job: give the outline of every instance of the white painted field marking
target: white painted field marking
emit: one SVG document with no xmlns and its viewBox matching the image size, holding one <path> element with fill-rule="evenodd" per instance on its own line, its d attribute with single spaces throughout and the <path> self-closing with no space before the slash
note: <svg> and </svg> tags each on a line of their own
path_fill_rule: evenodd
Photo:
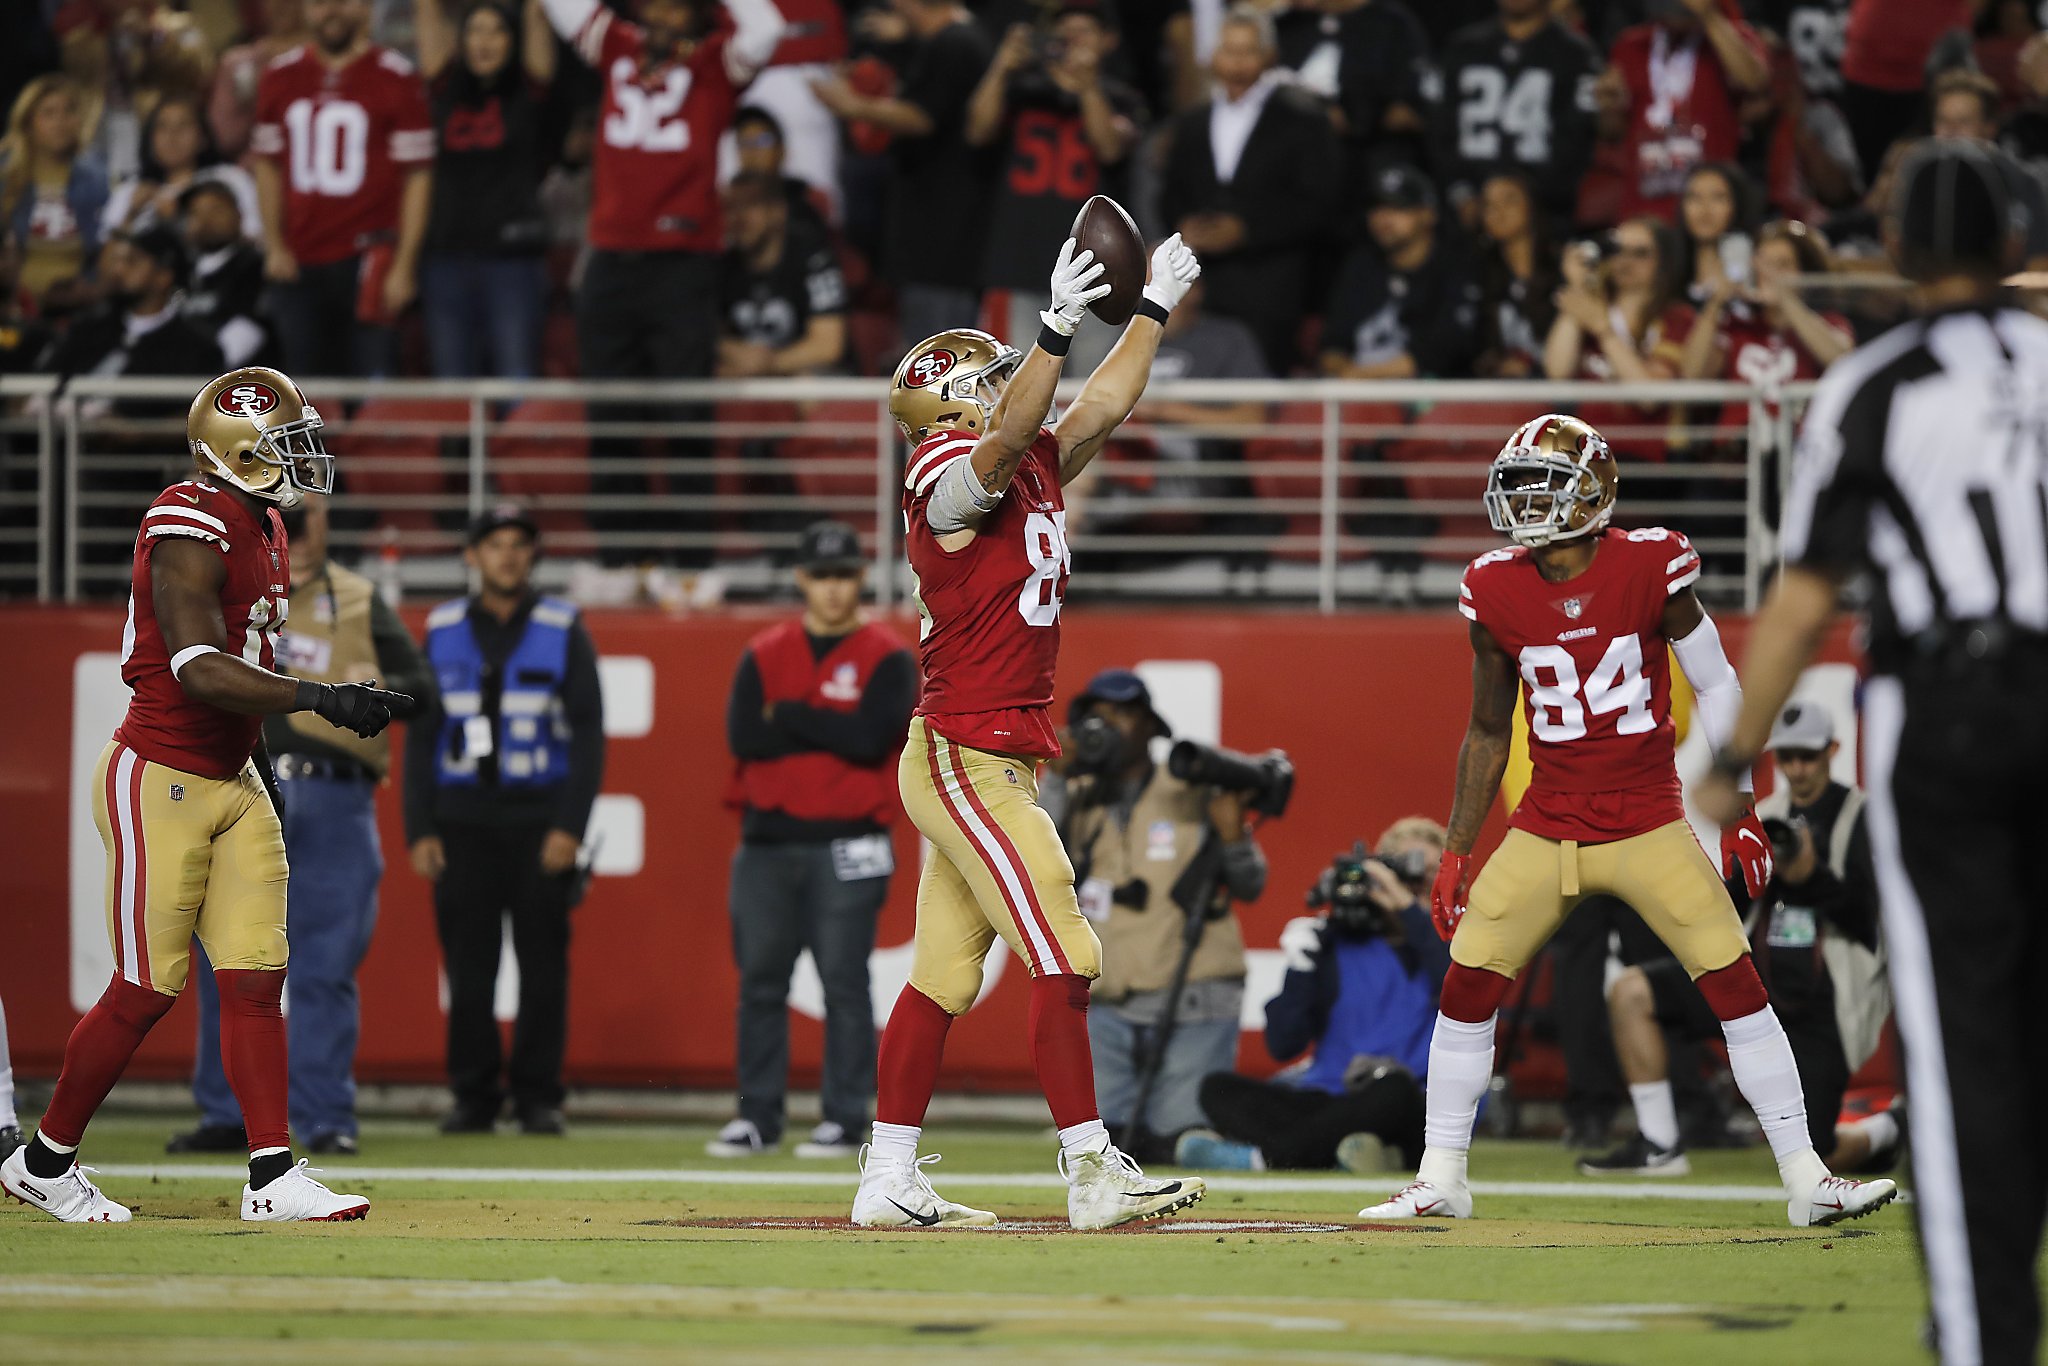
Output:
<svg viewBox="0 0 2048 1366">
<path fill-rule="evenodd" d="M 357 1166 L 351 1162 L 345 1171 L 349 1182 L 496 1182 L 573 1185 L 606 1184 L 683 1186 L 794 1187 L 850 1191 L 858 1184 L 856 1172 L 812 1171 L 650 1169 Z M 1588 1182 L 1472 1182 L 1473 1194 L 1480 1196 L 1729 1202 L 1783 1201 L 1784 1193 L 1778 1185 L 1692 1185 L 1663 1182 Z M 1211 1191 L 1253 1194 L 1278 1193 L 1384 1194 L 1398 1180 L 1395 1174 L 1375 1179 L 1275 1175 L 1237 1176 L 1203 1174 Z M 114 1179 L 246 1179 L 246 1166 L 220 1163 L 96 1163 L 98 1174 Z M 1062 1189 L 1065 1183 L 1055 1172 L 947 1173 L 948 1186 L 1011 1189 Z"/>
</svg>

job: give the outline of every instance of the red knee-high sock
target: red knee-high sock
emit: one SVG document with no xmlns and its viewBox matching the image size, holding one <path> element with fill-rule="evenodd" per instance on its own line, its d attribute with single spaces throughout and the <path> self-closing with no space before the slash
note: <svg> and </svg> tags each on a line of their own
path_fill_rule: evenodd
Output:
<svg viewBox="0 0 2048 1366">
<path fill-rule="evenodd" d="M 74 1149 L 81 1141 L 85 1128 L 154 1024 L 172 1007 L 176 998 L 116 977 L 74 1029 L 68 1040 L 57 1087 L 37 1129 L 48 1140 Z"/>
<path fill-rule="evenodd" d="M 915 987 L 905 985 L 879 1040 L 877 1065 L 878 1081 L 876 1120 L 882 1123 L 921 1127 L 939 1076 L 946 1039 L 954 1016 Z"/>
<path fill-rule="evenodd" d="M 1032 979 L 1029 1009 L 1031 1055 L 1036 1074 L 1057 1126 L 1063 1130 L 1098 1118 L 1087 1017 L 1090 987 L 1088 979 L 1074 975 L 1049 975 Z"/>
<path fill-rule="evenodd" d="M 285 974 L 280 970 L 215 970 L 221 1005 L 220 1041 L 225 1074 L 243 1112 L 249 1151 L 288 1147 L 286 1032 L 280 1004 Z"/>
</svg>

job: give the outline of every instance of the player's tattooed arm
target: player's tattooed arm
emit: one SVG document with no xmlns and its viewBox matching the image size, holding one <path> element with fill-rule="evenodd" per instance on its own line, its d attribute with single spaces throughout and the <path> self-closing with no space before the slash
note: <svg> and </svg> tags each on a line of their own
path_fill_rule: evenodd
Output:
<svg viewBox="0 0 2048 1366">
<path fill-rule="evenodd" d="M 1080 476 L 1111 434 L 1129 417 L 1145 390 L 1164 327 L 1152 318 L 1140 316 L 1132 320 L 1054 428 L 1060 455 L 1060 480 L 1063 486 Z"/>
<path fill-rule="evenodd" d="M 999 498 L 1014 477 L 1025 454 L 1039 434 L 1052 403 L 1064 359 L 1034 346 L 1015 370 L 992 416 L 990 429 L 975 446 L 970 459 L 974 478 L 986 498 Z"/>
<path fill-rule="evenodd" d="M 298 681 L 248 663 L 231 647 L 219 597 L 226 577 L 225 561 L 219 552 L 201 540 L 164 537 L 153 547 L 149 559 L 151 602 L 178 682 L 189 697 L 228 711 L 247 714 L 270 714 L 295 711 Z"/>
<path fill-rule="evenodd" d="M 1467 732 L 1460 747 L 1453 809 L 1445 845 L 1451 853 L 1469 854 L 1496 795 L 1508 761 L 1512 732 L 1512 717 L 1517 695 L 1517 673 L 1512 659 L 1483 627 L 1473 622 L 1469 632 L 1474 655 L 1471 711 Z"/>
</svg>

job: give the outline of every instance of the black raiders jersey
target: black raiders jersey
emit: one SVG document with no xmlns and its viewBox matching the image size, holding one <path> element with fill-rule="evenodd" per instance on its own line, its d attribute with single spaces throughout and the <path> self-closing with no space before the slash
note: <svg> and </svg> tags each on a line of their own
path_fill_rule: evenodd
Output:
<svg viewBox="0 0 2048 1366">
<path fill-rule="evenodd" d="M 1532 181 L 1544 207 L 1554 213 L 1570 213 L 1580 177 L 1591 159 L 1595 134 L 1594 84 L 1600 68 L 1599 58 L 1588 42 L 1555 23 L 1548 23 L 1525 42 L 1511 42 L 1499 21 L 1470 26 L 1454 37 L 1443 53 L 1435 132 L 1438 163 L 1455 194 L 1475 193 L 1484 179 L 1501 171 L 1525 173 Z"/>
</svg>

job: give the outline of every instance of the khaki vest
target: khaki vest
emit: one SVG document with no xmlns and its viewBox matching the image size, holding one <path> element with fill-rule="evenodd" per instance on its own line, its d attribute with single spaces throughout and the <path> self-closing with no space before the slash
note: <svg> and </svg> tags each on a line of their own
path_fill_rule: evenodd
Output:
<svg viewBox="0 0 2048 1366">
<path fill-rule="evenodd" d="M 1851 1072 L 1861 1068 L 1875 1052 L 1892 1009 L 1886 945 L 1881 930 L 1874 951 L 1845 936 L 1823 928 L 1819 947 L 1833 983 L 1837 1024 Z M 1838 879 L 1846 879 L 1849 849 L 1854 830 L 1865 804 L 1865 793 L 1851 786 L 1833 826 L 1828 848 L 1815 850 Z M 1754 804 L 1759 819 L 1787 819 L 1791 813 L 1790 788 L 1781 782 L 1776 791 Z"/>
<path fill-rule="evenodd" d="M 1208 830 L 1207 789 L 1190 786 L 1158 767 L 1132 811 L 1128 827 L 1119 826 L 1109 806 L 1088 806 L 1074 816 L 1071 829 L 1072 847 L 1089 863 L 1088 876 L 1113 889 L 1137 878 L 1150 889 L 1145 910 L 1111 904 L 1106 918 L 1093 924 L 1102 947 L 1102 972 L 1092 991 L 1098 999 L 1115 1004 L 1135 993 L 1166 990 L 1181 951 L 1185 914 L 1171 896 L 1173 885 L 1194 858 Z M 1188 971 L 1188 982 L 1243 978 L 1246 970 L 1241 928 L 1235 914 L 1207 923 Z M 1084 905 L 1098 904 L 1108 896 L 1087 897 L 1084 890 Z"/>
<path fill-rule="evenodd" d="M 328 683 L 359 682 L 381 677 L 371 626 L 371 607 L 375 588 L 367 578 L 330 561 L 320 576 L 294 591 L 294 598 L 305 598 L 304 610 L 295 612 L 278 647 L 278 656 L 293 677 Z M 320 743 L 347 752 L 383 777 L 389 770 L 389 731 L 367 741 L 308 712 L 293 712 L 285 718 L 292 729 Z"/>
</svg>

